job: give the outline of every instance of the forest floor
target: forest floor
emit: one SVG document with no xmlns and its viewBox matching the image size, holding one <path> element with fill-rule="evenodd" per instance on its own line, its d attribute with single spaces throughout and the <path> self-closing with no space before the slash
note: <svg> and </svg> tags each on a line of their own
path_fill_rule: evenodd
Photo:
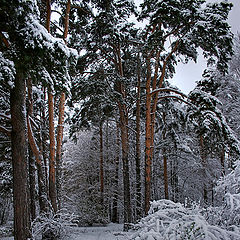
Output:
<svg viewBox="0 0 240 240">
<path fill-rule="evenodd" d="M 111 223 L 104 226 L 83 227 L 73 227 L 69 230 L 69 234 L 63 238 L 65 239 L 63 240 L 127 240 L 132 234 L 132 232 L 123 232 L 123 225 L 121 224 L 115 224 Z M 11 237 L 0 237 L 1 240 L 12 240 L 15 238 Z"/>
<path fill-rule="evenodd" d="M 127 232 L 123 232 L 123 225 L 121 224 L 115 224 L 111 223 L 105 226 L 87 227 L 80 227 L 72 228 L 70 234 L 66 239 L 67 240 L 124 240 L 129 239 L 132 233 Z"/>
</svg>

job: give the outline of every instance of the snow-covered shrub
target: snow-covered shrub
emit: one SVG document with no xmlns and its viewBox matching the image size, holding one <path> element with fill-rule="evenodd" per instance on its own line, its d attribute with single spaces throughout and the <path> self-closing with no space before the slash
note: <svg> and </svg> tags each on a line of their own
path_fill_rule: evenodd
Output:
<svg viewBox="0 0 240 240">
<path fill-rule="evenodd" d="M 77 217 L 72 214 L 70 214 L 64 210 L 60 210 L 62 211 L 58 211 L 55 215 L 53 212 L 42 214 L 35 219 L 32 225 L 32 235 L 33 239 L 37 239 L 42 236 L 42 239 L 49 239 L 54 240 L 63 238 L 67 233 L 68 228 L 75 225 L 74 223 L 73 223 L 76 218 Z"/>
<path fill-rule="evenodd" d="M 63 161 L 62 206 L 72 212 L 76 213 L 78 216 L 78 226 L 88 226 L 96 224 L 105 224 L 109 222 L 106 207 L 101 201 L 101 195 L 99 189 L 99 156 L 96 142 L 93 139 L 93 132 L 87 131 L 78 133 L 78 140 L 77 144 L 69 140 L 66 144 L 63 157 Z"/>
<path fill-rule="evenodd" d="M 0 239 L 4 237 L 9 237 L 13 235 L 13 228 L 12 224 L 6 224 L 8 225 L 4 225 L 0 226 Z"/>
<path fill-rule="evenodd" d="M 215 224 L 227 229 L 234 230 L 240 234 L 240 178 L 240 161 L 236 161 L 234 168 L 235 167 L 232 171 L 219 181 L 215 191 L 219 194 L 222 201 L 221 205 L 217 208 L 213 208 L 209 211 L 212 211 L 212 216 L 215 215 Z M 213 223 L 213 219 L 211 219 Z"/>
<path fill-rule="evenodd" d="M 137 240 L 176 240 L 185 239 L 194 240 L 198 239 L 215 240 L 222 240 L 239 239 L 240 235 L 231 231 L 224 230 L 219 227 L 215 226 L 209 224 L 201 213 L 201 209 L 196 206 L 193 208 L 185 208 L 182 204 L 173 202 L 169 200 L 159 200 L 151 203 L 151 207 L 149 213 L 149 215 L 144 218 L 136 225 L 137 231 L 131 238 Z"/>
</svg>

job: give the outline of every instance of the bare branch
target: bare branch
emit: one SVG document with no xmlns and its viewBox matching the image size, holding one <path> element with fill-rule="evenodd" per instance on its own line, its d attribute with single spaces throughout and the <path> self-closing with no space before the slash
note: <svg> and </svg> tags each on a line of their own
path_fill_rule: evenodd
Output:
<svg viewBox="0 0 240 240">
<path fill-rule="evenodd" d="M 8 49 L 10 45 L 7 39 L 1 31 L 0 32 L 0 37 L 3 42 Z"/>
<path fill-rule="evenodd" d="M 179 40 L 177 40 L 175 45 L 171 52 L 170 52 L 164 61 L 163 66 L 161 77 L 160 76 L 159 88 L 161 88 L 161 86 L 162 86 L 165 75 L 166 67 L 167 67 L 167 63 L 170 58 L 177 49 L 179 45 Z"/>
<path fill-rule="evenodd" d="M 2 126 L 0 126 L 0 132 L 4 133 L 5 134 L 10 137 L 11 137 L 11 130 L 9 130 L 6 128 Z"/>
<path fill-rule="evenodd" d="M 10 121 L 11 120 L 11 116 L 9 115 L 3 114 L 5 113 L 0 113 L 0 117 L 6 118 L 6 119 Z"/>
<path fill-rule="evenodd" d="M 183 93 L 175 89 L 169 88 L 161 88 L 153 90 L 150 94 L 152 95 L 157 93 L 160 92 L 173 92 L 182 96 L 183 97 L 188 98 L 186 97 L 188 96 Z"/>
</svg>

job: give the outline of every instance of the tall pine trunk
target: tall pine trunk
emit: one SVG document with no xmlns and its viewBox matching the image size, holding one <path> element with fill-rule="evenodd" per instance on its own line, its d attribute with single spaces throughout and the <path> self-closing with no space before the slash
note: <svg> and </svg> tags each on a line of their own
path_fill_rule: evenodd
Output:
<svg viewBox="0 0 240 240">
<path fill-rule="evenodd" d="M 123 175 L 124 195 L 124 223 L 126 223 L 124 226 L 124 230 L 128 230 L 128 223 L 132 223 L 132 209 L 131 205 L 130 188 L 129 169 L 129 164 L 128 153 L 129 149 L 128 142 L 128 128 L 127 130 L 128 123 L 127 119 L 121 106 L 120 108 L 120 125 L 121 135 L 122 151 L 123 171 Z"/>
<path fill-rule="evenodd" d="M 50 148 L 49 167 L 49 197 L 54 211 L 56 212 L 57 210 L 57 203 L 56 184 L 56 173 L 55 168 L 56 164 L 55 159 L 55 143 L 54 124 L 54 111 L 53 94 L 52 94 L 49 89 L 48 94 L 48 100 L 49 120 L 49 130 L 50 144 Z"/>
<path fill-rule="evenodd" d="M 119 126 L 120 125 L 116 124 L 116 130 L 117 128 L 116 137 L 116 147 L 117 147 L 115 159 L 115 168 L 114 185 L 113 203 L 112 217 L 112 221 L 113 223 L 117 223 L 119 222 L 118 217 L 118 191 L 119 173 L 119 159 L 120 149 L 119 132 Z"/>
<path fill-rule="evenodd" d="M 65 93 L 62 92 L 61 94 L 59 106 L 59 116 L 58 125 L 57 140 L 56 159 L 56 187 L 57 193 L 58 209 L 62 208 L 61 207 L 61 176 L 62 170 L 61 172 L 62 158 L 62 147 L 63 133 L 64 125 L 63 127 L 64 121 L 64 117 L 65 99 Z"/>
<path fill-rule="evenodd" d="M 99 163 L 100 169 L 100 188 L 101 200 L 101 204 L 105 203 L 104 202 L 104 179 L 103 162 L 103 125 L 102 120 L 99 125 L 99 129 L 100 145 L 100 165 Z"/>
<path fill-rule="evenodd" d="M 206 156 L 207 158 L 206 153 L 204 142 L 203 136 L 201 134 L 200 139 L 200 148 L 201 162 L 203 170 L 203 199 L 205 204 L 209 203 L 208 202 L 208 198 L 207 185 L 206 183 L 207 179 L 206 172 L 207 164 L 206 159 L 207 161 Z"/>
<path fill-rule="evenodd" d="M 55 169 L 56 165 L 55 152 L 55 141 L 54 120 L 54 108 L 53 95 L 50 89 L 48 89 L 48 105 L 49 125 L 49 129 L 50 147 L 49 168 L 49 196 L 53 210 L 54 210 L 55 213 L 57 210 L 57 199 L 56 180 L 56 173 Z M 50 28 L 51 8 L 51 0 L 47 0 L 46 3 L 46 28 L 49 33 L 50 33 Z"/>
<path fill-rule="evenodd" d="M 46 183 L 45 178 L 44 172 L 42 166 L 42 157 L 39 150 L 35 140 L 34 137 L 30 121 L 29 117 L 27 123 L 28 130 L 28 134 L 29 144 L 33 153 L 35 157 L 36 161 L 38 176 L 38 186 L 39 198 L 39 202 L 40 212 L 47 212 L 49 209 L 47 195 L 47 191 L 45 183 Z"/>
<path fill-rule="evenodd" d="M 25 90 L 26 86 L 25 80 L 23 74 L 17 72 L 15 79 L 15 84 L 13 89 L 11 89 L 10 96 L 10 104 L 11 116 L 12 130 L 11 134 L 12 150 L 13 179 L 13 195 L 14 217 L 14 240 L 26 240 L 30 235 L 30 220 L 28 194 L 28 165 L 27 160 L 26 123 L 26 113 Z"/>
<path fill-rule="evenodd" d="M 36 217 L 36 206 L 35 202 L 36 196 L 35 191 L 36 193 L 36 183 L 35 178 L 36 180 L 35 171 L 35 162 L 34 157 L 29 144 L 28 150 L 29 168 L 29 175 L 30 199 L 30 204 L 31 220 L 33 221 Z M 27 81 L 28 97 L 28 116 L 31 117 L 32 117 L 33 111 L 33 106 L 32 87 L 32 81 L 29 77 Z"/>
<path fill-rule="evenodd" d="M 151 189 L 151 184 L 152 158 L 151 149 L 153 146 L 151 145 L 152 141 L 151 130 L 151 83 L 151 71 L 150 58 L 148 58 L 147 61 L 147 71 L 146 92 L 146 106 L 145 127 L 145 215 L 147 215 L 150 207 Z"/>
<path fill-rule="evenodd" d="M 128 230 L 128 223 L 132 223 L 132 209 L 131 202 L 130 189 L 129 168 L 129 147 L 128 126 L 128 112 L 126 104 L 124 101 L 126 99 L 126 95 L 125 88 L 122 82 L 118 80 L 116 83 L 116 91 L 118 92 L 122 99 L 118 99 L 118 106 L 120 117 L 120 123 L 119 125 L 121 133 L 122 156 L 123 168 L 123 177 L 124 199 L 124 230 Z M 123 71 L 122 61 L 121 60 L 120 49 L 119 46 L 116 50 L 116 53 L 118 61 L 117 67 L 119 72 L 119 74 L 122 78 L 124 76 Z"/>
<path fill-rule="evenodd" d="M 152 91 L 162 88 L 165 77 L 167 66 L 168 61 L 176 50 L 178 49 L 179 41 L 177 41 L 171 52 L 167 56 L 163 62 L 161 69 L 161 74 L 159 78 L 158 87 L 157 85 L 158 75 L 161 50 L 157 50 L 154 59 L 155 63 L 154 70 L 154 74 L 152 77 L 152 71 L 151 60 L 153 57 L 152 51 L 146 58 L 147 71 L 146 90 L 146 109 L 145 132 L 145 214 L 147 215 L 150 207 L 151 193 L 151 180 L 152 162 L 154 149 L 155 119 L 157 107 L 158 99 L 158 91 L 154 92 Z M 155 26 L 152 31 L 153 32 L 156 30 Z"/>
<path fill-rule="evenodd" d="M 224 147 L 220 153 L 220 157 L 221 167 L 222 168 L 221 171 L 221 176 L 225 176 L 225 163 L 224 165 L 225 161 L 225 152 Z"/>
<path fill-rule="evenodd" d="M 137 76 L 138 74 L 137 93 L 136 112 L 136 155 L 135 159 L 136 167 L 136 218 L 138 219 L 142 217 L 142 207 L 141 180 L 141 157 L 140 138 L 140 130 L 141 132 L 140 123 L 140 108 L 141 98 L 140 100 L 141 92 L 140 86 L 141 82 L 140 69 L 140 64 L 139 55 L 138 57 L 138 71 Z"/>
<path fill-rule="evenodd" d="M 165 199 L 169 199 L 168 186 L 168 173 L 167 158 L 166 147 L 164 146 L 162 151 L 163 155 L 163 159 L 164 175 L 164 187 Z M 167 133 L 166 131 L 166 127 L 165 127 L 162 134 L 163 134 L 163 139 L 164 143 L 166 140 L 166 136 L 167 138 L 166 134 Z M 164 111 L 162 116 L 164 125 L 166 125 L 166 114 Z"/>
<path fill-rule="evenodd" d="M 168 188 L 168 176 L 167 161 L 166 150 L 164 147 L 163 152 L 163 161 L 164 165 L 163 163 L 164 167 L 164 187 L 165 199 L 169 199 Z"/>
</svg>

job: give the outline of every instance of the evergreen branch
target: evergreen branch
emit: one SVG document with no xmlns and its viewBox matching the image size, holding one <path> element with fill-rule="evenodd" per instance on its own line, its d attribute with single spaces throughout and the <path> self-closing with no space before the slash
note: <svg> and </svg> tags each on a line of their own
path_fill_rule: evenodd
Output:
<svg viewBox="0 0 240 240">
<path fill-rule="evenodd" d="M 186 25 L 187 24 L 183 24 L 181 25 L 180 25 L 176 28 L 174 29 L 164 36 L 164 39 L 166 39 L 170 36 L 175 34 L 178 33 L 178 32 L 180 29 L 185 27 Z M 190 25 L 196 23 L 192 21 L 193 22 L 189 22 Z"/>
</svg>

